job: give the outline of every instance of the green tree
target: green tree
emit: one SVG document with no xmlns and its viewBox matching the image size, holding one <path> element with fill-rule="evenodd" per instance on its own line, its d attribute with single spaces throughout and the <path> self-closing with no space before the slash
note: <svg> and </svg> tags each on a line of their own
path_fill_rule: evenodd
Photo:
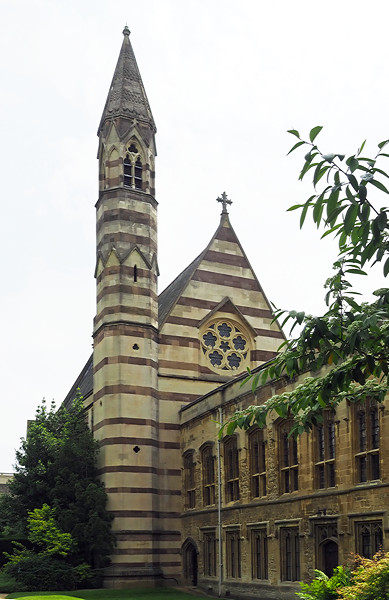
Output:
<svg viewBox="0 0 389 600">
<path fill-rule="evenodd" d="M 344 154 L 325 154 L 318 147 L 315 140 L 323 127 L 317 126 L 310 131 L 309 140 L 303 140 L 297 130 L 288 131 L 298 139 L 289 153 L 299 148 L 305 149 L 304 163 L 299 176 L 300 181 L 309 173 L 313 173 L 314 193 L 304 203 L 292 206 L 289 210 L 301 210 L 300 223 L 301 228 L 309 211 L 317 228 L 325 229 L 322 236 L 333 235 L 338 238 L 339 254 L 333 266 L 335 274 L 327 280 L 325 297 L 327 312 L 319 317 L 296 311 L 274 310 L 274 318 L 282 322 L 282 326 L 289 322 L 292 332 L 297 325 L 301 328 L 300 335 L 281 344 L 279 355 L 254 373 L 249 372 L 247 380 L 252 380 L 253 390 L 271 379 L 285 378 L 290 380 L 300 376 L 301 383 L 293 391 L 274 396 L 260 406 L 252 406 L 235 414 L 222 430 L 230 434 L 238 427 L 249 428 L 254 422 L 264 428 L 268 413 L 274 411 L 281 416 L 294 418 L 293 434 L 301 434 L 321 422 L 323 409 L 332 408 L 346 398 L 353 402 L 363 401 L 368 397 L 383 402 L 389 381 L 389 288 L 374 291 L 375 301 L 370 303 L 358 303 L 358 294 L 349 281 L 349 274 L 366 275 L 365 265 L 383 262 L 383 275 L 389 274 L 389 208 L 380 205 L 381 196 L 389 193 L 381 179 L 389 178 L 381 166 L 389 157 L 384 151 L 389 139 L 379 143 L 377 153 L 371 158 L 363 156 L 365 141 L 356 153 L 346 158 Z"/>
<path fill-rule="evenodd" d="M 38 508 L 28 513 L 29 541 L 34 544 L 42 548 L 44 553 L 51 555 L 67 556 L 71 550 L 73 544 L 73 540 L 71 534 L 61 531 L 55 519 L 55 511 L 46 504 L 43 504 L 42 508 Z"/>
<path fill-rule="evenodd" d="M 111 529 L 112 518 L 106 509 L 107 497 L 103 484 L 99 481 L 97 467 L 98 445 L 86 423 L 82 399 L 79 395 L 68 410 L 62 406 L 58 411 L 53 404 L 49 410 L 44 402 L 37 409 L 35 421 L 29 424 L 27 434 L 16 454 L 17 461 L 14 476 L 9 486 L 9 493 L 0 499 L 0 525 L 4 534 L 13 534 L 16 538 L 27 537 L 29 513 L 48 504 L 54 512 L 56 522 L 61 531 L 71 535 L 75 543 L 67 558 L 74 566 L 86 562 L 95 570 L 107 565 L 114 546 L 114 539 Z"/>
<path fill-rule="evenodd" d="M 371 559 L 361 557 L 357 557 L 359 563 L 352 573 L 351 582 L 344 587 L 339 588 L 338 593 L 339 600 L 389 600 L 389 553 L 379 553 Z"/>
</svg>

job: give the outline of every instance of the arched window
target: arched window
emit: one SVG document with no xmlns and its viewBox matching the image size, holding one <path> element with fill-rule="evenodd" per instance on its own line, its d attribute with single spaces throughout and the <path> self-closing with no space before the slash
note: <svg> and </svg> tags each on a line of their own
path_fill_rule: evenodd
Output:
<svg viewBox="0 0 389 600">
<path fill-rule="evenodd" d="M 123 182 L 125 187 L 129 187 L 142 190 L 142 163 L 139 151 L 135 143 L 132 143 L 128 146 L 126 156 L 123 163 L 124 167 L 124 175 Z"/>
<path fill-rule="evenodd" d="M 335 425 L 333 412 L 328 411 L 324 411 L 323 416 L 323 423 L 318 425 L 314 432 L 316 461 L 315 463 L 316 487 L 320 489 L 335 486 Z"/>
<path fill-rule="evenodd" d="M 239 500 L 240 495 L 239 488 L 239 456 L 236 437 L 232 436 L 224 440 L 224 459 L 225 483 L 226 501 L 229 502 Z"/>
<path fill-rule="evenodd" d="M 287 493 L 298 490 L 298 451 L 297 440 L 292 436 L 290 434 L 292 423 L 291 421 L 283 421 L 278 428 L 278 440 L 280 464 L 280 475 L 281 493 Z"/>
<path fill-rule="evenodd" d="M 124 185 L 127 187 L 132 187 L 132 164 L 129 158 L 127 156 L 124 160 Z"/>
<path fill-rule="evenodd" d="M 249 436 L 250 473 L 251 479 L 251 494 L 254 499 L 266 495 L 267 492 L 266 487 L 266 461 L 265 448 L 264 433 L 262 429 L 255 429 Z"/>
<path fill-rule="evenodd" d="M 377 404 L 375 401 L 367 399 L 364 404 L 354 405 L 354 426 L 356 445 L 356 459 L 357 481 L 361 483 L 372 480 L 376 480 L 380 478 L 380 457 L 379 453 L 380 439 L 379 413 Z"/>
<path fill-rule="evenodd" d="M 202 448 L 201 455 L 202 464 L 203 484 L 203 501 L 205 506 L 214 505 L 215 503 L 215 458 L 213 454 L 213 446 L 209 443 Z"/>
</svg>

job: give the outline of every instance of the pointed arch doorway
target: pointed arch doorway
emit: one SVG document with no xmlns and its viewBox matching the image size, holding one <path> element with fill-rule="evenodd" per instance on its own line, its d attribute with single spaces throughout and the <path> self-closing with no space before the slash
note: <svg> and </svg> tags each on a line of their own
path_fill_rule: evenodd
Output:
<svg viewBox="0 0 389 600">
<path fill-rule="evenodd" d="M 329 577 L 332 577 L 334 568 L 338 566 L 339 562 L 338 551 L 338 545 L 336 541 L 332 540 L 325 540 L 321 545 L 321 555 L 322 569 L 325 574 Z"/>
<path fill-rule="evenodd" d="M 315 529 L 316 561 L 316 568 L 324 572 L 330 578 L 333 574 L 333 569 L 339 565 L 339 550 L 338 541 L 337 520 L 321 520 L 321 518 L 317 524 L 316 522 Z"/>
<path fill-rule="evenodd" d="M 183 565 L 183 573 L 185 584 L 188 586 L 197 586 L 198 576 L 198 562 L 197 558 L 198 554 L 196 546 L 193 540 L 188 539 L 183 545 L 182 549 Z"/>
</svg>

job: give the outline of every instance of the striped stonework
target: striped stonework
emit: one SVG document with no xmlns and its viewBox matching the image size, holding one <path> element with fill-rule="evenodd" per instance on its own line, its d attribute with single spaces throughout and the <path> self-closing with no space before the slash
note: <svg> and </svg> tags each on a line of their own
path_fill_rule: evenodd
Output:
<svg viewBox="0 0 389 600">
<path fill-rule="evenodd" d="M 159 412 L 161 421 L 179 424 L 179 408 L 208 393 L 217 386 L 240 374 L 248 366 L 252 368 L 273 357 L 284 337 L 277 324 L 272 322 L 271 308 L 252 269 L 226 214 L 223 214 L 218 229 L 205 250 L 159 297 L 160 312 L 159 359 Z M 220 370 L 211 364 L 203 350 L 202 336 L 210 324 L 224 322 L 238 328 L 248 343 L 247 356 L 238 369 Z M 168 473 L 169 465 L 182 464 L 182 442 L 178 448 L 173 445 L 160 450 L 160 465 L 164 465 Z M 185 498 L 181 495 L 170 497 L 165 493 L 161 498 L 161 507 L 174 506 L 177 512 L 183 511 Z M 177 477 L 167 475 L 161 490 L 172 490 L 182 486 L 182 481 L 177 481 Z M 161 431 L 161 440 L 181 441 L 180 431 Z M 217 434 L 216 425 L 214 439 Z"/>
<path fill-rule="evenodd" d="M 225 200 L 219 226 L 205 250 L 159 295 L 157 288 L 157 202 L 155 198 L 155 125 L 126 28 L 123 43 L 99 127 L 99 195 L 96 205 L 96 312 L 93 331 L 94 343 L 93 355 L 82 370 L 65 400 L 65 405 L 71 404 L 78 387 L 84 397 L 89 424 L 100 444 L 100 472 L 109 497 L 108 507 L 114 516 L 113 528 L 118 540 L 111 564 L 103 576 L 106 587 L 153 584 L 171 580 L 183 581 L 182 550 L 183 512 L 185 496 L 183 492 L 183 439 L 180 424 L 180 410 L 191 403 L 208 403 L 209 394 L 221 385 L 223 390 L 249 367 L 253 368 L 274 357 L 283 337 L 277 323 L 273 323 L 271 309 L 229 220 Z"/>
<path fill-rule="evenodd" d="M 131 581 L 152 581 L 161 576 L 165 562 L 177 561 L 177 557 L 172 558 L 166 548 L 173 544 L 178 548 L 177 531 L 170 527 L 166 534 L 161 524 L 173 511 L 159 506 L 159 481 L 164 472 L 159 465 L 159 451 L 167 445 L 160 437 L 157 372 L 158 364 L 157 239 L 157 203 L 154 197 L 155 128 L 129 39 L 129 32 L 125 28 L 123 44 L 99 129 L 100 191 L 96 209 L 97 262 L 96 266 L 97 308 L 94 323 L 93 382 L 93 431 L 101 445 L 100 460 L 102 477 L 109 496 L 109 508 L 114 516 L 114 530 L 117 535 L 117 545 L 110 567 L 105 574 L 106 584 L 116 587 Z M 136 107 L 127 99 L 138 98 Z M 176 469 L 176 479 L 181 472 Z"/>
</svg>

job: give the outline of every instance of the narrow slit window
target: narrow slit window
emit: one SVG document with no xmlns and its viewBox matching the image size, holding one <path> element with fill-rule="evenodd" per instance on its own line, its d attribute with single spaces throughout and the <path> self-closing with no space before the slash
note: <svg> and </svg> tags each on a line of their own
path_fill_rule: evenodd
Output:
<svg viewBox="0 0 389 600">
<path fill-rule="evenodd" d="M 134 282 L 137 282 L 138 276 L 138 272 L 137 265 L 134 265 L 133 273 L 134 277 Z"/>
</svg>

